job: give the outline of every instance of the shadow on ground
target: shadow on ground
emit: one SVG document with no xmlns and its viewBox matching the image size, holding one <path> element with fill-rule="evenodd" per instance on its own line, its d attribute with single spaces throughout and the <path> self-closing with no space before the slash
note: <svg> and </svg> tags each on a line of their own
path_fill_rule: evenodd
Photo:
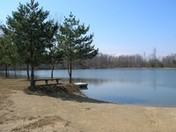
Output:
<svg viewBox="0 0 176 132">
<path fill-rule="evenodd" d="M 28 88 L 24 90 L 26 94 L 30 95 L 47 96 L 55 98 L 59 98 L 65 101 L 65 100 L 78 102 L 81 103 L 85 102 L 92 103 L 109 103 L 107 102 L 101 101 L 93 99 L 87 97 L 83 94 L 81 92 L 78 87 L 72 84 L 57 84 L 59 85 L 53 84 L 49 84 L 51 85 L 39 85 L 35 86 L 35 88 L 28 87 Z"/>
</svg>

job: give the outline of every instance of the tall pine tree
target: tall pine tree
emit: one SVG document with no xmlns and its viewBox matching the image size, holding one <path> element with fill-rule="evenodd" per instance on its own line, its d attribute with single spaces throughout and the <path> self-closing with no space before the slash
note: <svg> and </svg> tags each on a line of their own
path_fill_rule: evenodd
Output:
<svg viewBox="0 0 176 132">
<path fill-rule="evenodd" d="M 8 28 L 11 32 L 12 35 L 13 33 L 13 40 L 17 45 L 18 51 L 21 55 L 26 63 L 29 63 L 31 67 L 31 87 L 34 87 L 34 70 L 35 66 L 39 64 L 41 61 L 41 57 L 45 51 L 48 45 L 48 42 L 51 42 L 51 38 L 52 40 L 55 33 L 56 33 L 59 25 L 52 20 L 48 20 L 47 18 L 49 14 L 49 12 L 48 11 L 44 11 L 43 8 L 39 8 L 39 3 L 34 1 L 35 0 L 31 0 L 30 3 L 27 3 L 24 5 L 20 3 L 18 8 L 16 12 L 12 12 L 12 16 L 8 16 L 7 19 L 7 24 Z"/>
<path fill-rule="evenodd" d="M 80 24 L 79 20 L 76 20 L 76 18 L 71 12 L 68 18 L 65 17 L 63 24 L 61 24 L 59 28 L 58 39 L 58 45 L 61 50 L 62 50 L 65 61 L 66 59 L 68 71 L 69 77 L 69 82 L 72 83 L 72 73 L 73 65 L 75 61 L 79 61 L 79 62 L 83 60 L 90 59 L 97 55 L 98 51 L 98 49 L 95 49 L 93 44 L 92 46 L 93 38 L 93 34 L 87 35 L 87 33 L 89 30 L 89 25 L 87 28 L 84 24 Z"/>
</svg>

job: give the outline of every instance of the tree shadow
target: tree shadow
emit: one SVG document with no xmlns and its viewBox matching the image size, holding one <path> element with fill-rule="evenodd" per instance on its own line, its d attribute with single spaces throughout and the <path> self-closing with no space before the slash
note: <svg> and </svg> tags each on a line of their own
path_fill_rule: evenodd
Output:
<svg viewBox="0 0 176 132">
<path fill-rule="evenodd" d="M 35 88 L 28 87 L 28 88 L 24 90 L 25 93 L 29 95 L 47 96 L 49 96 L 50 97 L 62 99 L 64 101 L 73 101 L 81 103 L 87 102 L 88 103 L 110 103 L 108 102 L 102 101 L 94 99 L 89 98 L 82 93 L 77 86 L 76 86 L 72 84 L 51 84 L 47 85 L 39 85 L 35 86 Z"/>
</svg>

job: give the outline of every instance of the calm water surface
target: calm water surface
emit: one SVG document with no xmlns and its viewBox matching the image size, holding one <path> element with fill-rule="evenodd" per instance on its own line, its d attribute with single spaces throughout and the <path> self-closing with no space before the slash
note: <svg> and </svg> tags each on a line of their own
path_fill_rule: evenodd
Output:
<svg viewBox="0 0 176 132">
<path fill-rule="evenodd" d="M 73 70 L 73 76 L 75 81 L 88 82 L 88 90 L 82 90 L 83 93 L 89 97 L 96 99 L 112 102 L 116 103 L 135 104 L 140 105 L 161 106 L 176 107 L 176 70 L 170 69 L 159 69 L 155 70 L 145 69 L 111 69 L 107 70 Z M 50 77 L 50 70 L 38 70 L 35 74 L 38 78 Z M 67 70 L 54 70 L 54 77 L 61 77 L 67 79 L 68 75 Z M 22 76 L 26 76 L 26 71 L 18 71 L 18 75 Z"/>
</svg>

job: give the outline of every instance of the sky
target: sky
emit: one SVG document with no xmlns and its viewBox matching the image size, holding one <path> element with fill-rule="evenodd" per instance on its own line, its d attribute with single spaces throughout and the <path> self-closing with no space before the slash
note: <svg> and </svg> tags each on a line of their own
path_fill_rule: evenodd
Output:
<svg viewBox="0 0 176 132">
<path fill-rule="evenodd" d="M 176 0 L 35 0 L 40 3 L 38 4 L 46 10 L 50 11 L 50 15 L 49 17 L 59 21 L 60 22 L 72 12 L 80 21 L 81 25 L 83 23 L 88 26 L 90 25 L 90 29 L 89 33 L 94 33 L 94 39 L 93 43 L 97 49 L 99 47 L 99 52 L 111 55 L 130 55 L 137 54 L 144 55 L 144 54 L 148 56 L 152 53 L 154 48 L 156 48 L 156 55 L 159 57 L 169 55 L 176 52 Z M 7 15 L 11 16 L 12 11 L 16 11 L 20 1 L 20 3 L 24 4 L 30 0 L 0 0 L 0 22 L 5 24 Z"/>
</svg>

